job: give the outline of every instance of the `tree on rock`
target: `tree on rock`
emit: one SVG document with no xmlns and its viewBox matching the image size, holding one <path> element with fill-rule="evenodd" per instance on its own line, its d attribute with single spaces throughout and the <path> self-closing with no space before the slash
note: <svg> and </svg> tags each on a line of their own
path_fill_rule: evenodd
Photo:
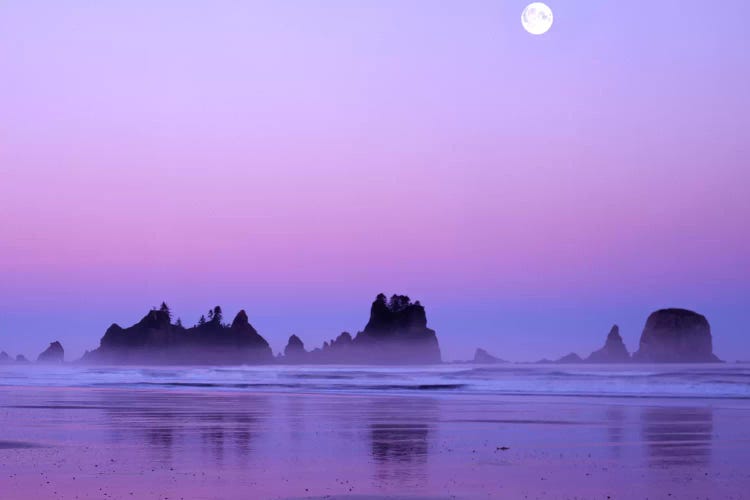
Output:
<svg viewBox="0 0 750 500">
<path fill-rule="evenodd" d="M 216 306 L 213 310 L 209 312 L 210 316 L 210 320 L 214 323 L 218 324 L 222 324 L 223 319 L 223 315 L 222 310 L 220 306 Z"/>
<path fill-rule="evenodd" d="M 171 311 L 166 302 L 162 302 L 159 310 L 163 313 L 167 314 L 171 322 L 172 316 Z"/>
</svg>

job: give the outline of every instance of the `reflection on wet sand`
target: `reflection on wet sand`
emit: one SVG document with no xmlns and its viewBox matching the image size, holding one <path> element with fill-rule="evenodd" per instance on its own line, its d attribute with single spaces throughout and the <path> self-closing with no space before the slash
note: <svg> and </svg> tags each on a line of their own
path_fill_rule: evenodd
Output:
<svg viewBox="0 0 750 500">
<path fill-rule="evenodd" d="M 605 415 L 605 421 L 607 424 L 607 441 L 613 458 L 620 458 L 622 454 L 625 426 L 625 412 L 622 406 L 612 406 L 607 408 Z"/>
<path fill-rule="evenodd" d="M 256 439 L 264 434 L 272 440 L 260 446 L 273 446 L 273 440 L 288 439 L 296 446 L 306 447 L 311 420 L 330 421 L 337 432 L 332 438 L 351 442 L 356 428 L 363 430 L 373 468 L 372 477 L 376 483 L 406 486 L 414 486 L 426 479 L 429 455 L 436 447 L 435 425 L 440 421 L 441 399 L 418 398 L 405 405 L 402 398 L 387 399 L 354 407 L 346 400 L 333 399 L 314 408 L 308 407 L 312 401 L 303 397 L 285 396 L 280 405 L 271 405 L 268 395 L 205 396 L 198 394 L 142 393 L 137 395 L 112 393 L 95 405 L 103 409 L 111 421 L 110 430 L 113 441 L 120 443 L 131 443 L 138 438 L 154 459 L 166 464 L 175 461 L 174 449 L 179 448 L 178 453 L 190 447 L 220 467 L 230 458 L 236 463 L 247 463 Z M 689 465 L 700 466 L 709 464 L 713 434 L 713 414 L 711 408 L 689 407 L 646 407 L 640 412 L 641 432 L 649 466 Z M 627 441 L 625 436 L 626 414 L 623 406 L 610 406 L 605 411 L 608 447 L 613 458 L 620 459 Z"/>
<path fill-rule="evenodd" d="M 650 464 L 657 466 L 669 466 L 680 465 L 703 466 L 710 464 L 713 435 L 713 409 L 709 407 L 653 407 L 644 409 L 641 415 L 643 439 L 647 450 Z"/>
<path fill-rule="evenodd" d="M 321 498 L 348 495 L 434 498 L 441 495 L 458 498 L 661 497 L 742 498 L 742 485 L 748 478 L 743 461 L 750 435 L 745 424 L 749 409 L 744 401 L 701 407 L 701 401 L 616 400 L 515 398 L 417 395 L 351 395 L 251 393 L 240 391 L 105 390 L 93 389 L 0 389 L 0 485 L 28 493 L 25 497 L 62 497 L 99 498 L 180 498 Z"/>
<path fill-rule="evenodd" d="M 405 486 L 409 484 L 416 485 L 426 477 L 426 467 L 429 451 L 433 423 L 439 420 L 439 402 L 431 399 L 417 400 L 405 408 L 402 400 L 393 400 L 384 402 L 371 410 L 369 435 L 371 443 L 371 454 L 375 464 L 374 475 L 376 482 L 383 483 L 393 482 Z"/>
<path fill-rule="evenodd" d="M 176 447 L 184 448 L 191 446 L 196 440 L 201 453 L 210 455 L 216 465 L 221 465 L 227 455 L 246 460 L 251 451 L 251 443 L 268 413 L 267 395 L 245 395 L 240 398 L 207 396 L 191 394 L 145 393 L 137 395 L 138 405 L 133 405 L 137 397 L 128 393 L 118 394 L 107 394 L 106 403 L 100 403 L 111 423 L 110 427 L 111 437 L 115 443 L 137 444 L 133 440 L 141 440 L 157 459 L 165 463 L 173 461 L 172 451 Z"/>
<path fill-rule="evenodd" d="M 205 396 L 198 394 L 142 393 L 108 393 L 105 400 L 93 404 L 103 410 L 109 422 L 110 439 L 115 443 L 141 446 L 151 453 L 151 459 L 169 465 L 179 459 L 177 455 L 191 449 L 220 468 L 231 455 L 236 461 L 247 462 L 253 450 L 252 443 L 263 434 L 266 439 L 263 446 L 273 446 L 273 441 L 284 438 L 283 433 L 297 446 L 306 446 L 302 441 L 311 436 L 305 430 L 309 420 L 326 420 L 332 423 L 338 438 L 351 442 L 354 436 L 348 428 L 352 425 L 364 430 L 364 435 L 373 464 L 373 477 L 376 482 L 417 487 L 427 476 L 426 467 L 434 425 L 439 419 L 439 400 L 428 398 L 418 399 L 405 406 L 403 398 L 386 399 L 375 404 L 368 400 L 360 408 L 345 399 L 332 399 L 313 408 L 309 408 L 310 398 L 285 395 L 280 405 L 271 404 L 269 395 L 249 395 Z"/>
<path fill-rule="evenodd" d="M 384 424 L 371 424 L 372 455 L 378 463 L 395 462 L 393 463 L 425 462 L 428 450 L 427 440 L 429 431 L 428 425 L 422 424 Z"/>
</svg>

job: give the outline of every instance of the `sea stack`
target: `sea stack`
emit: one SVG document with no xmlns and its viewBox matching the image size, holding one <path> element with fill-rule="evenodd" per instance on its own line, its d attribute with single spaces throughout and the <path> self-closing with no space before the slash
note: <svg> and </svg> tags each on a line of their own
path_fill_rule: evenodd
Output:
<svg viewBox="0 0 750 500">
<path fill-rule="evenodd" d="M 364 330 L 356 335 L 353 342 L 362 355 L 362 362 L 379 363 L 405 363 L 418 364 L 441 363 L 441 355 L 435 331 L 428 328 L 425 309 L 418 301 L 412 303 L 408 296 L 394 295 L 388 300 L 384 294 L 379 294 L 371 306 L 370 318 Z"/>
<path fill-rule="evenodd" d="M 54 342 L 50 343 L 49 347 L 38 356 L 37 361 L 41 363 L 64 363 L 64 351 L 63 347 L 59 341 Z"/>
<path fill-rule="evenodd" d="M 346 332 L 342 332 L 337 338 L 324 342 L 323 346 L 307 353 L 306 362 L 326 364 L 339 364 L 359 362 L 357 355 L 357 350 L 353 343 L 353 339 L 350 333 Z"/>
<path fill-rule="evenodd" d="M 307 354 L 302 341 L 297 335 L 291 335 L 285 348 L 283 360 L 286 362 L 296 363 L 294 362 L 304 362 Z"/>
<path fill-rule="evenodd" d="M 506 363 L 506 361 L 496 357 L 489 353 L 485 350 L 478 347 L 475 352 L 474 357 L 472 362 L 478 364 L 489 364 Z"/>
<path fill-rule="evenodd" d="M 325 342 L 321 348 L 305 351 L 301 340 L 294 335 L 290 339 L 281 362 L 327 364 L 428 364 L 441 362 L 441 355 L 435 331 L 427 327 L 427 322 L 425 308 L 418 302 L 412 302 L 409 297 L 402 295 L 394 295 L 388 300 L 384 294 L 378 294 L 371 307 L 369 320 L 363 331 L 353 336 L 347 332 L 343 332 L 335 339 Z"/>
<path fill-rule="evenodd" d="M 656 362 L 693 363 L 716 362 L 721 361 L 713 354 L 712 345 L 712 337 L 709 323 L 704 316 L 692 311 L 684 309 L 671 308 L 659 310 L 651 314 L 648 318 L 641 336 L 639 348 L 632 358 L 636 362 Z"/>
<path fill-rule="evenodd" d="M 197 324 L 190 328 L 184 328 L 179 320 L 173 324 L 171 320 L 171 312 L 165 303 L 160 308 L 151 310 L 136 324 L 127 328 L 123 328 L 116 324 L 110 326 L 101 340 L 100 347 L 84 355 L 83 361 L 98 363 L 129 364 L 200 364 L 235 365 L 273 362 L 273 356 L 269 344 L 250 324 L 246 313 L 243 309 L 237 314 L 231 324 L 224 324 L 222 309 L 218 306 L 210 309 L 207 316 L 201 316 Z"/>
<path fill-rule="evenodd" d="M 573 364 L 582 363 L 583 359 L 576 353 L 570 353 L 558 359 L 555 363 L 568 364 Z"/>
<path fill-rule="evenodd" d="M 618 326 L 614 325 L 611 329 L 608 335 L 604 346 L 600 349 L 592 353 L 585 361 L 593 363 L 624 363 L 630 361 L 630 355 L 620 335 Z"/>
</svg>

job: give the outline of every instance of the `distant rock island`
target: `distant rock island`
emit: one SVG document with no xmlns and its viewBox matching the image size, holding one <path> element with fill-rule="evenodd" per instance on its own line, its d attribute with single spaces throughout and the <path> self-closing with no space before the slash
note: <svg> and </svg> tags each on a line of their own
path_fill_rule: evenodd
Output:
<svg viewBox="0 0 750 500">
<path fill-rule="evenodd" d="M 614 325 L 611 329 L 608 335 L 604 346 L 600 349 L 591 353 L 584 361 L 592 363 L 621 363 L 628 362 L 632 359 L 620 335 L 618 326 Z"/>
<path fill-rule="evenodd" d="M 172 364 L 226 365 L 275 363 L 286 364 L 428 364 L 441 363 L 441 352 L 435 331 L 427 327 L 426 311 L 419 301 L 413 302 L 408 296 L 379 294 L 371 305 L 369 319 L 363 330 L 354 335 L 344 332 L 321 346 L 308 351 L 299 335 L 291 335 L 283 352 L 274 357 L 268 342 L 252 327 L 245 311 L 241 310 L 230 323 L 225 323 L 222 309 L 218 305 L 201 317 L 196 325 L 186 328 L 179 319 L 172 323 L 172 314 L 166 303 L 151 310 L 135 325 L 125 328 L 113 323 L 106 331 L 97 349 L 85 353 L 81 361 L 99 364 Z M 641 335 L 639 348 L 631 357 L 616 325 L 611 328 L 603 346 L 584 359 L 574 352 L 553 361 L 544 358 L 539 363 L 688 363 L 721 362 L 714 353 L 710 325 L 703 315 L 686 309 L 670 308 L 656 311 L 649 315 Z M 37 357 L 38 363 L 64 363 L 65 353 L 62 344 L 56 340 Z M 481 349 L 477 349 L 472 360 L 458 363 L 492 364 L 507 362 Z M 0 364 L 24 364 L 29 362 L 21 353 L 14 358 L 0 351 Z"/>
<path fill-rule="evenodd" d="M 435 330 L 428 329 L 425 308 L 417 301 L 412 303 L 407 295 L 393 295 L 388 301 L 384 294 L 379 294 L 371 306 L 370 318 L 363 331 L 358 333 L 352 341 L 352 345 L 362 358 L 382 363 L 441 363 L 441 355 Z"/>
<path fill-rule="evenodd" d="M 647 320 L 640 339 L 639 349 L 633 356 L 633 360 L 637 362 L 655 362 L 659 363 L 672 362 L 690 363 L 719 362 L 712 349 L 712 337 L 709 323 L 704 316 L 692 311 L 684 309 L 671 308 L 658 310 L 650 315 Z"/>
<path fill-rule="evenodd" d="M 136 324 L 127 328 L 123 328 L 116 324 L 110 325 L 101 340 L 99 348 L 85 354 L 83 358 L 83 362 L 123 364 L 246 364 L 269 363 L 274 361 L 270 346 L 249 323 L 247 314 L 243 309 L 237 314 L 231 324 L 224 324 L 222 308 L 218 306 L 208 311 L 208 316 L 202 316 L 194 327 L 184 328 L 180 320 L 173 324 L 171 320 L 171 312 L 166 304 L 162 303 L 160 309 L 152 309 Z"/>
<path fill-rule="evenodd" d="M 280 361 L 288 363 L 363 364 L 429 364 L 441 362 L 441 355 L 435 330 L 428 329 L 425 308 L 418 302 L 414 302 L 406 295 L 394 295 L 388 300 L 384 294 L 378 294 L 371 307 L 369 320 L 364 329 L 353 336 L 347 332 L 343 332 L 335 339 L 325 342 L 322 347 L 307 352 L 302 341 L 295 335 L 291 336 Z"/>
<path fill-rule="evenodd" d="M 560 358 L 555 362 L 557 363 L 561 363 L 565 364 L 570 363 L 582 363 L 583 359 L 576 353 L 570 353 Z"/>
<path fill-rule="evenodd" d="M 54 342 L 50 343 L 49 347 L 38 356 L 37 361 L 45 363 L 64 363 L 64 350 L 59 340 Z"/>
<path fill-rule="evenodd" d="M 584 360 L 575 353 L 571 353 L 559 359 L 554 363 L 625 363 L 629 362 L 646 363 L 695 363 L 722 362 L 712 351 L 712 338 L 709 323 L 705 317 L 695 312 L 685 309 L 671 308 L 656 311 L 649 315 L 641 336 L 639 349 L 631 357 L 622 339 L 617 324 L 612 327 L 602 348 L 593 352 Z M 553 363 L 545 359 L 538 363 Z"/>
<path fill-rule="evenodd" d="M 472 362 L 478 364 L 490 364 L 507 363 L 507 361 L 501 359 L 494 356 L 483 349 L 477 348 L 474 355 Z"/>
<path fill-rule="evenodd" d="M 294 362 L 304 362 L 307 354 L 308 354 L 305 349 L 304 344 L 298 336 L 292 335 L 289 339 L 282 358 L 287 361 Z"/>
<path fill-rule="evenodd" d="M 302 340 L 296 334 L 290 337 L 283 354 L 275 358 L 267 341 L 251 326 L 244 310 L 239 312 L 230 324 L 224 324 L 221 307 L 215 307 L 193 327 L 184 328 L 180 320 L 172 324 L 170 308 L 164 302 L 159 309 L 152 309 L 136 324 L 125 329 L 114 323 L 105 333 L 98 348 L 84 355 L 83 362 L 122 364 L 240 364 L 283 363 L 421 364 L 442 362 L 435 330 L 428 329 L 425 308 L 418 302 L 412 303 L 408 296 L 394 295 L 389 300 L 381 293 L 373 302 L 368 323 L 354 338 L 347 332 L 340 334 L 337 338 L 310 352 L 306 351 Z"/>
<path fill-rule="evenodd" d="M 24 355 L 20 354 L 14 358 L 10 356 L 7 352 L 3 351 L 0 354 L 0 364 L 25 364 L 29 363 L 28 359 Z"/>
</svg>

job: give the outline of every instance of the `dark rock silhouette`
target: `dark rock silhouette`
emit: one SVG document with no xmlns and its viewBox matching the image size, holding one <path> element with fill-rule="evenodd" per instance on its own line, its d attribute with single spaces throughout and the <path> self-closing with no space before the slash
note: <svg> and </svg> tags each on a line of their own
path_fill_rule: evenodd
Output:
<svg viewBox="0 0 750 500">
<path fill-rule="evenodd" d="M 353 343 L 353 339 L 350 333 L 345 331 L 340 334 L 337 338 L 331 341 L 328 347 L 333 350 L 337 349 L 344 350 L 351 348 Z"/>
<path fill-rule="evenodd" d="M 350 333 L 346 332 L 342 332 L 337 338 L 325 342 L 321 348 L 317 348 L 306 354 L 305 362 L 311 363 L 332 364 L 355 363 L 360 363 L 361 353 L 358 347 L 354 345 L 353 339 Z"/>
<path fill-rule="evenodd" d="M 284 353 L 284 360 L 291 362 L 304 362 L 307 354 L 303 343 L 300 338 L 295 335 L 291 335 L 285 348 Z"/>
<path fill-rule="evenodd" d="M 385 363 L 441 363 L 441 355 L 435 331 L 427 328 L 426 311 L 419 301 L 412 303 L 408 296 L 394 294 L 388 301 L 384 294 L 379 294 L 371 307 L 370 319 L 362 332 L 359 332 L 353 341 L 354 345 L 366 349 L 368 362 Z"/>
<path fill-rule="evenodd" d="M 171 321 L 171 312 L 164 302 L 160 309 L 153 309 L 136 324 L 124 329 L 115 323 L 109 327 L 101 340 L 99 348 L 89 352 L 83 357 L 83 361 L 99 363 L 134 364 L 238 364 L 271 362 L 273 357 L 270 347 L 264 338 L 250 325 L 247 314 L 244 310 L 240 311 L 230 325 L 224 324 L 222 309 L 218 306 L 208 311 L 208 318 L 202 315 L 197 325 L 187 329 L 182 326 L 180 321 L 173 325 Z"/>
<path fill-rule="evenodd" d="M 485 349 L 477 348 L 474 355 L 473 363 L 482 364 L 508 363 L 506 361 L 489 354 Z"/>
<path fill-rule="evenodd" d="M 29 361 L 24 355 L 20 354 L 18 355 L 17 355 L 15 360 L 17 364 L 18 363 L 29 363 Z"/>
<path fill-rule="evenodd" d="M 226 326 L 220 326 L 221 333 L 228 333 L 229 337 L 226 342 L 228 345 L 232 345 L 243 348 L 247 348 L 258 349 L 266 352 L 268 359 L 272 357 L 271 349 L 268 343 L 255 329 L 249 322 L 248 316 L 244 310 L 240 310 L 234 319 L 230 327 L 228 332 L 226 332 Z"/>
<path fill-rule="evenodd" d="M 50 343 L 49 347 L 38 356 L 37 361 L 44 363 L 64 363 L 64 351 L 63 347 L 59 341 L 54 342 Z"/>
<path fill-rule="evenodd" d="M 12 362 L 12 360 L 10 356 L 4 351 L 0 352 L 0 364 L 8 363 Z"/>
<path fill-rule="evenodd" d="M 164 302 L 159 309 L 154 308 L 133 326 L 124 329 L 115 323 L 107 329 L 97 349 L 85 353 L 81 361 L 95 363 L 134 364 L 234 364 L 279 362 L 284 363 L 372 363 L 376 364 L 399 363 L 440 363 L 440 352 L 435 332 L 427 327 L 426 312 L 419 302 L 412 303 L 407 296 L 393 295 L 389 301 L 380 293 L 371 307 L 370 319 L 364 329 L 353 338 L 347 331 L 310 352 L 306 352 L 302 340 L 295 335 L 291 336 L 282 356 L 274 357 L 268 344 L 250 324 L 246 312 L 241 310 L 230 324 L 223 323 L 223 311 L 217 306 L 201 317 L 196 325 L 185 329 L 179 319 L 173 325 L 169 308 Z"/>
<path fill-rule="evenodd" d="M 721 361 L 712 353 L 712 337 L 709 323 L 705 317 L 695 312 L 683 309 L 672 308 L 659 310 L 651 314 L 648 318 L 641 336 L 639 348 L 632 358 L 636 362 L 717 362 Z"/>
<path fill-rule="evenodd" d="M 337 338 L 310 352 L 305 352 L 300 340 L 294 335 L 285 351 L 285 356 L 279 361 L 289 363 L 370 364 L 418 364 L 441 363 L 440 351 L 435 331 L 428 328 L 425 309 L 418 301 L 413 303 L 407 296 L 393 295 L 389 301 L 384 294 L 379 294 L 371 306 L 370 318 L 365 328 L 354 337 L 347 332 L 342 332 Z"/>
<path fill-rule="evenodd" d="M 556 363 L 582 363 L 583 359 L 577 354 L 575 353 L 571 353 L 565 356 L 564 356 L 556 361 Z"/>
<path fill-rule="evenodd" d="M 604 346 L 600 349 L 591 353 L 591 355 L 584 361 L 594 363 L 622 363 L 630 361 L 630 356 L 620 335 L 618 326 L 614 325 L 611 329 L 608 335 Z"/>
</svg>

